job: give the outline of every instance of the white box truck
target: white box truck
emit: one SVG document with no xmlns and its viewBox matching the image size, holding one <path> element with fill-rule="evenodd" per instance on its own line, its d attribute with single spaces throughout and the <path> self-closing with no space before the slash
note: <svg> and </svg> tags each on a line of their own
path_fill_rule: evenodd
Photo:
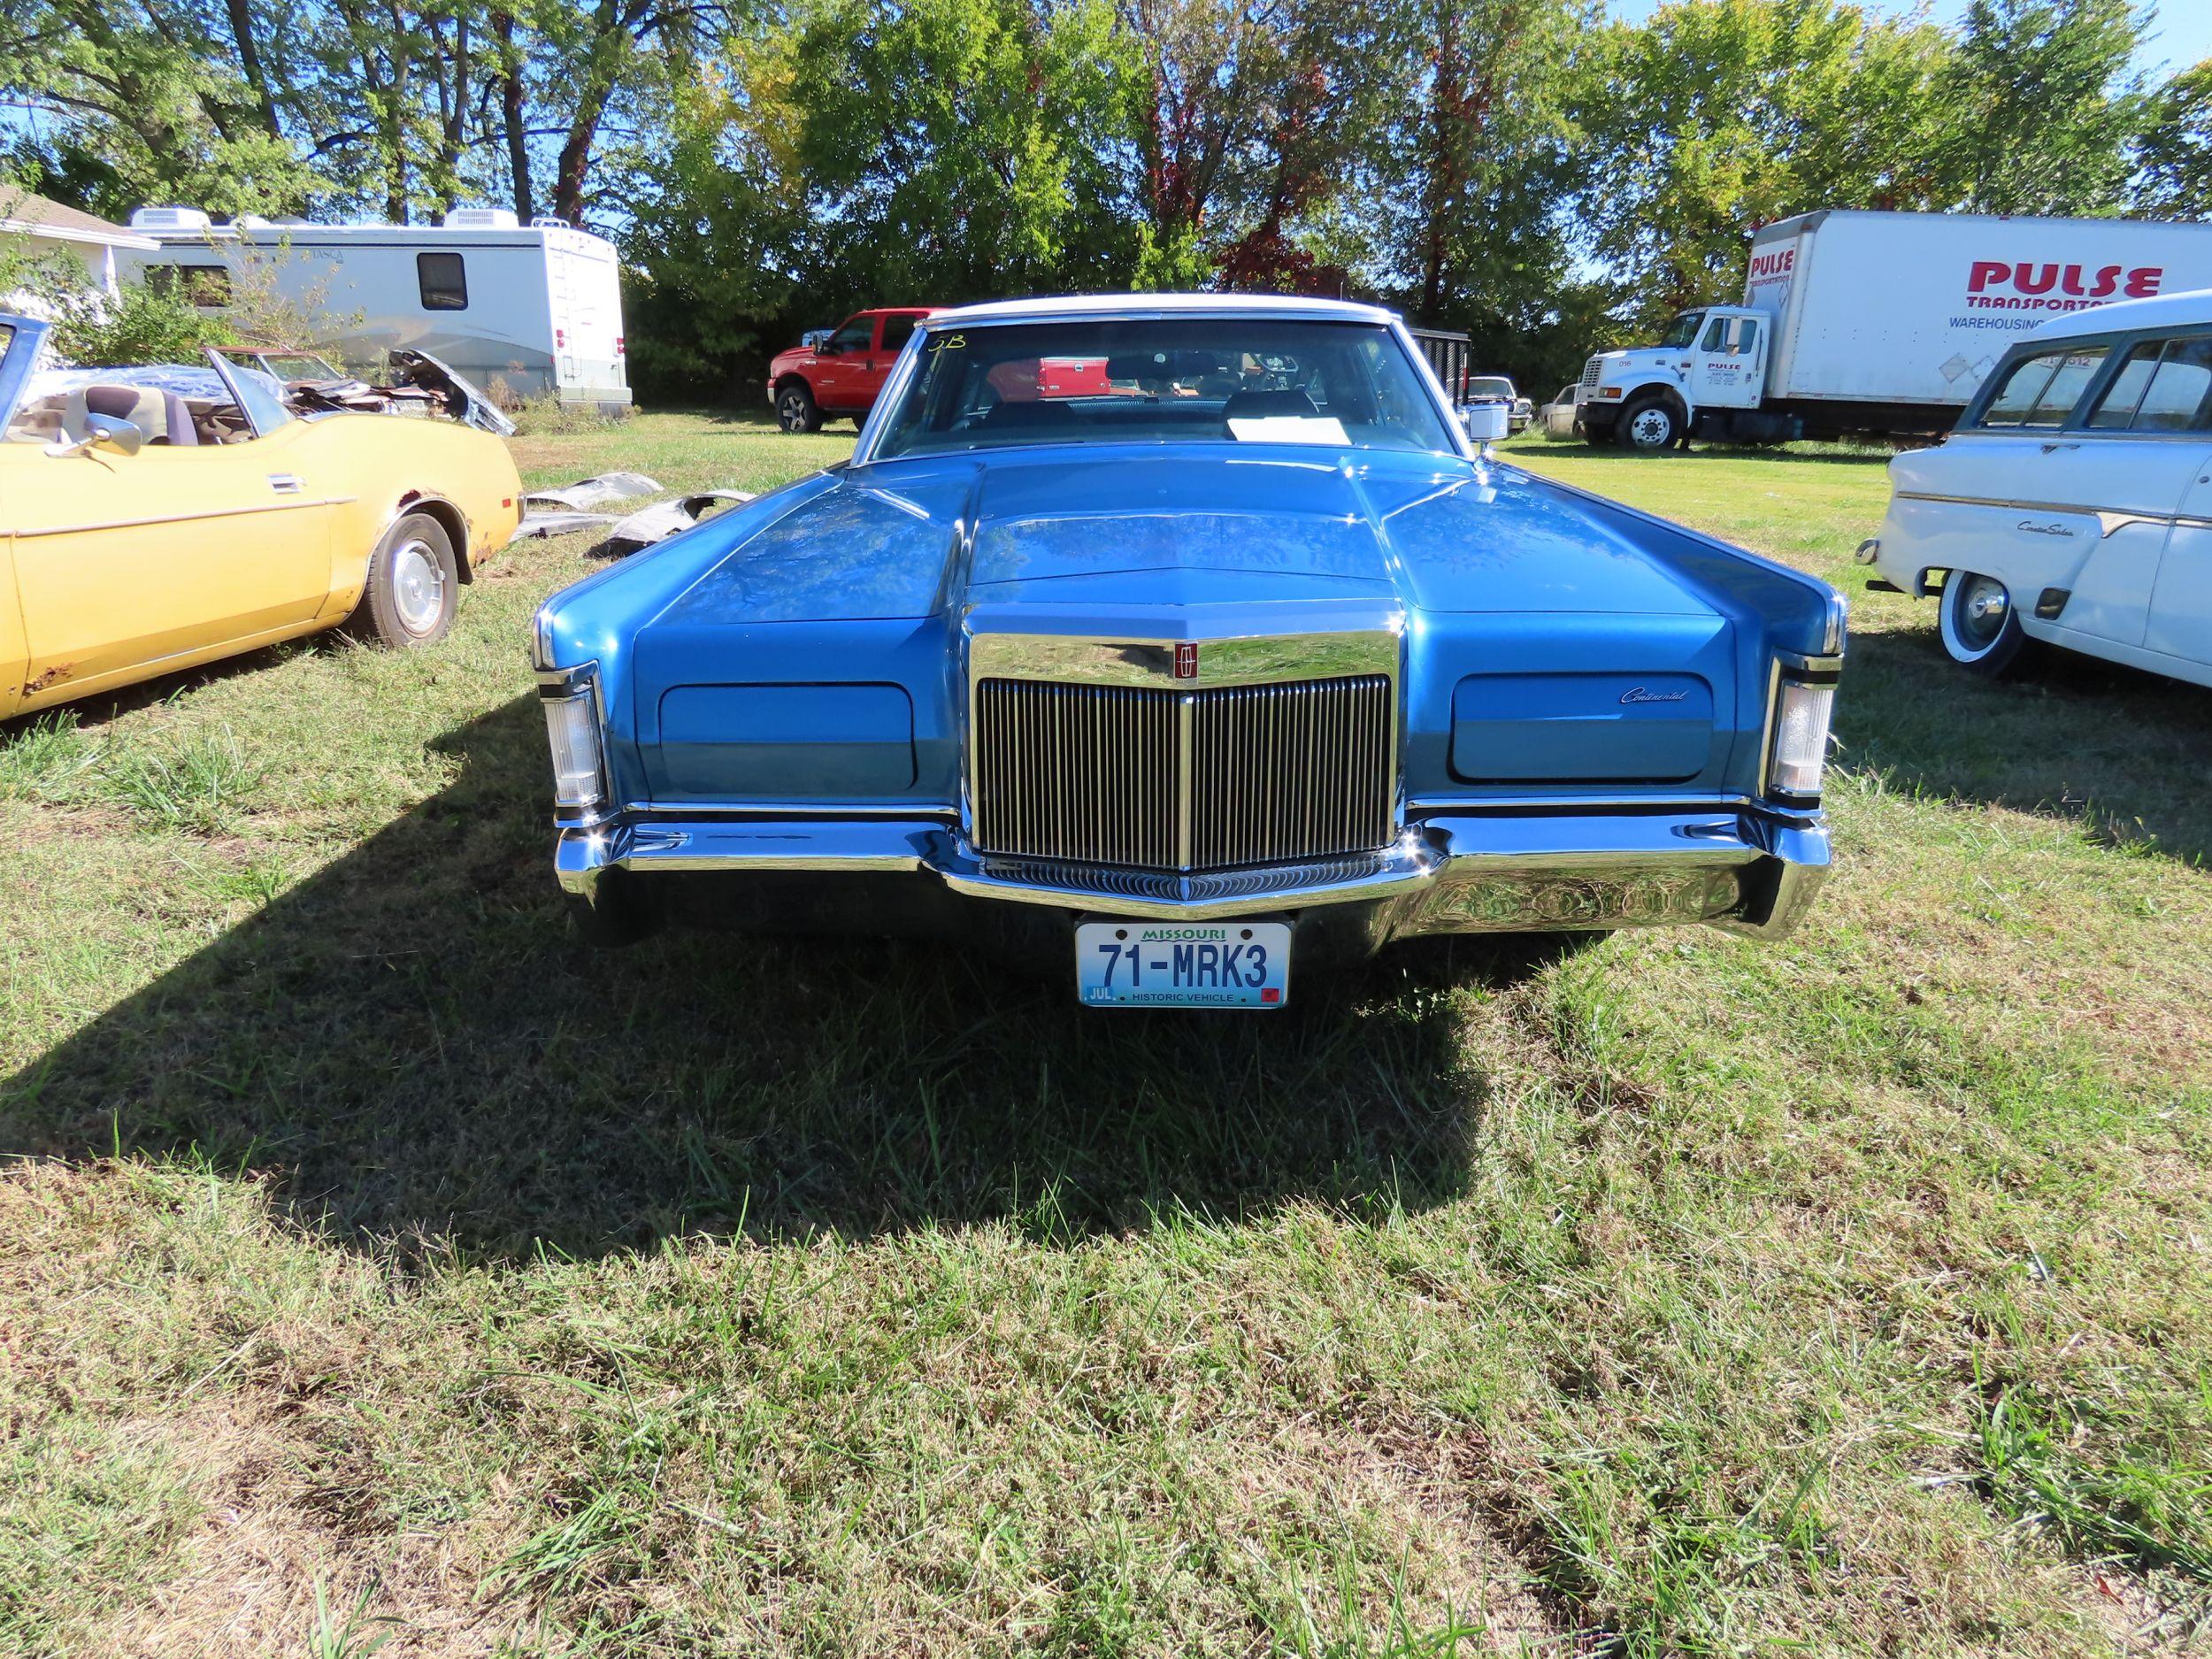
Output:
<svg viewBox="0 0 2212 1659">
<path fill-rule="evenodd" d="M 204 311 L 230 310 L 240 283 L 252 280 L 273 299 L 327 321 L 317 343 L 363 366 L 393 348 L 406 348 L 433 355 L 503 403 L 551 396 L 564 405 L 619 412 L 630 407 L 617 251 L 606 240 L 544 217 L 522 227 L 511 211 L 487 209 L 457 209 L 440 226 L 326 225 L 246 217 L 220 227 L 194 208 L 148 207 L 133 214 L 132 227 L 157 244 L 128 258 L 149 281 L 169 281 Z"/>
<path fill-rule="evenodd" d="M 2212 286 L 2212 224 L 1820 210 L 1770 225 L 1753 234 L 1742 302 L 1683 311 L 1655 347 L 1601 352 L 1587 359 L 1578 394 L 1580 426 L 1590 442 L 1663 450 L 1691 437 L 1754 444 L 1861 434 L 1932 434 L 1948 430 L 1982 377 L 2016 336 L 2055 315 L 2123 299 Z"/>
</svg>

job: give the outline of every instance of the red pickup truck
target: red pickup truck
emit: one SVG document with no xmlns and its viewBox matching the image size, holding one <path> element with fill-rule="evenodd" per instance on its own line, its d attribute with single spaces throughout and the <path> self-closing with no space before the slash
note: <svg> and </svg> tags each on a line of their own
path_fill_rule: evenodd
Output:
<svg viewBox="0 0 2212 1659">
<path fill-rule="evenodd" d="M 855 314 L 818 345 L 790 348 L 772 358 L 767 378 L 767 394 L 782 430 L 796 433 L 818 431 L 825 419 L 846 415 L 863 421 L 884 386 L 890 370 L 918 321 L 938 308 L 873 309 Z"/>
</svg>

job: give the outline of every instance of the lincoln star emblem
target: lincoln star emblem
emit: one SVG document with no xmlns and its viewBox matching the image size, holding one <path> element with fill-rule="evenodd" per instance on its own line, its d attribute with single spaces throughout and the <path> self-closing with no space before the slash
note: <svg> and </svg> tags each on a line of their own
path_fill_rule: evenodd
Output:
<svg viewBox="0 0 2212 1659">
<path fill-rule="evenodd" d="M 1685 700 L 1687 695 L 1686 688 L 1668 692 L 1654 692 L 1642 686 L 1636 686 L 1621 694 L 1619 701 L 1623 705 L 1638 703 L 1678 702 Z"/>
<path fill-rule="evenodd" d="M 1194 641 L 1179 641 L 1175 647 L 1173 675 L 1177 680 L 1192 680 L 1198 677 L 1198 644 Z"/>
</svg>

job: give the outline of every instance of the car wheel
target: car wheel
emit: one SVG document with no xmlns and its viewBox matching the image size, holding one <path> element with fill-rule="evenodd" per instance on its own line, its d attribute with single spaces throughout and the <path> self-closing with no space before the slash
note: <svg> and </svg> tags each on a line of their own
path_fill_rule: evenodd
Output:
<svg viewBox="0 0 2212 1659">
<path fill-rule="evenodd" d="M 449 534 L 437 518 L 426 513 L 405 514 L 388 531 L 371 557 L 365 595 L 356 614 L 363 634 L 378 643 L 394 648 L 434 643 L 448 635 L 456 611 L 459 578 L 457 563 Z"/>
<path fill-rule="evenodd" d="M 809 388 L 802 382 L 794 382 L 779 392 L 776 403 L 777 421 L 783 431 L 789 433 L 812 433 L 819 430 L 824 418 Z"/>
<path fill-rule="evenodd" d="M 1616 430 L 1618 441 L 1626 447 L 1643 453 L 1662 452 L 1672 447 L 1680 436 L 1681 422 L 1673 409 L 1663 398 L 1649 398 L 1631 403 L 1620 416 Z"/>
<path fill-rule="evenodd" d="M 1957 664 L 1973 672 L 1994 678 L 2006 674 L 2017 666 L 2029 641 L 2005 585 L 1993 577 L 1965 572 L 1954 572 L 1945 585 L 1940 601 L 1939 631 L 1946 650 Z"/>
</svg>

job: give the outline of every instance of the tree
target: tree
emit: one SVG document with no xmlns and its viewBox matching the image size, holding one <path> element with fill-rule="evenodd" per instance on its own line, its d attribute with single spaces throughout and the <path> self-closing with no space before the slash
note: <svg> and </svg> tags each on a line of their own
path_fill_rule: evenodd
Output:
<svg viewBox="0 0 2212 1659">
<path fill-rule="evenodd" d="M 2132 211 L 2172 219 L 2198 219 L 2212 217 L 2212 59 L 2208 59 L 2173 78 L 2151 99 L 2135 156 L 2139 171 L 2131 202 Z"/>
<path fill-rule="evenodd" d="M 2095 215 L 2118 211 L 2134 169 L 2130 150 L 2143 131 L 2149 108 L 2131 63 L 2147 32 L 2151 12 L 2125 0 L 1971 0 L 1935 89 L 1945 119 L 1937 167 L 1941 204 L 1962 211 L 2005 214 Z"/>
<path fill-rule="evenodd" d="M 1632 330 L 1740 284 L 1747 236 L 1762 224 L 1816 207 L 1910 208 L 1929 205 L 1930 159 L 1940 125 L 1936 81 L 1948 48 L 1944 34 L 1925 23 L 1878 19 L 1837 0 L 1688 0 L 1663 7 L 1641 27 L 1615 24 L 1583 61 L 1576 102 L 1590 150 L 1589 184 L 1582 204 L 1592 250 L 1622 284 L 1622 320 Z"/>
<path fill-rule="evenodd" d="M 30 118 L 19 126 L 12 149 L 32 188 L 117 219 L 148 202 L 188 201 L 218 212 L 296 211 L 309 200 L 319 180 L 294 145 L 264 124 L 257 92 L 239 73 L 227 19 L 207 10 L 157 11 L 134 0 L 0 0 L 0 83 Z"/>
</svg>

